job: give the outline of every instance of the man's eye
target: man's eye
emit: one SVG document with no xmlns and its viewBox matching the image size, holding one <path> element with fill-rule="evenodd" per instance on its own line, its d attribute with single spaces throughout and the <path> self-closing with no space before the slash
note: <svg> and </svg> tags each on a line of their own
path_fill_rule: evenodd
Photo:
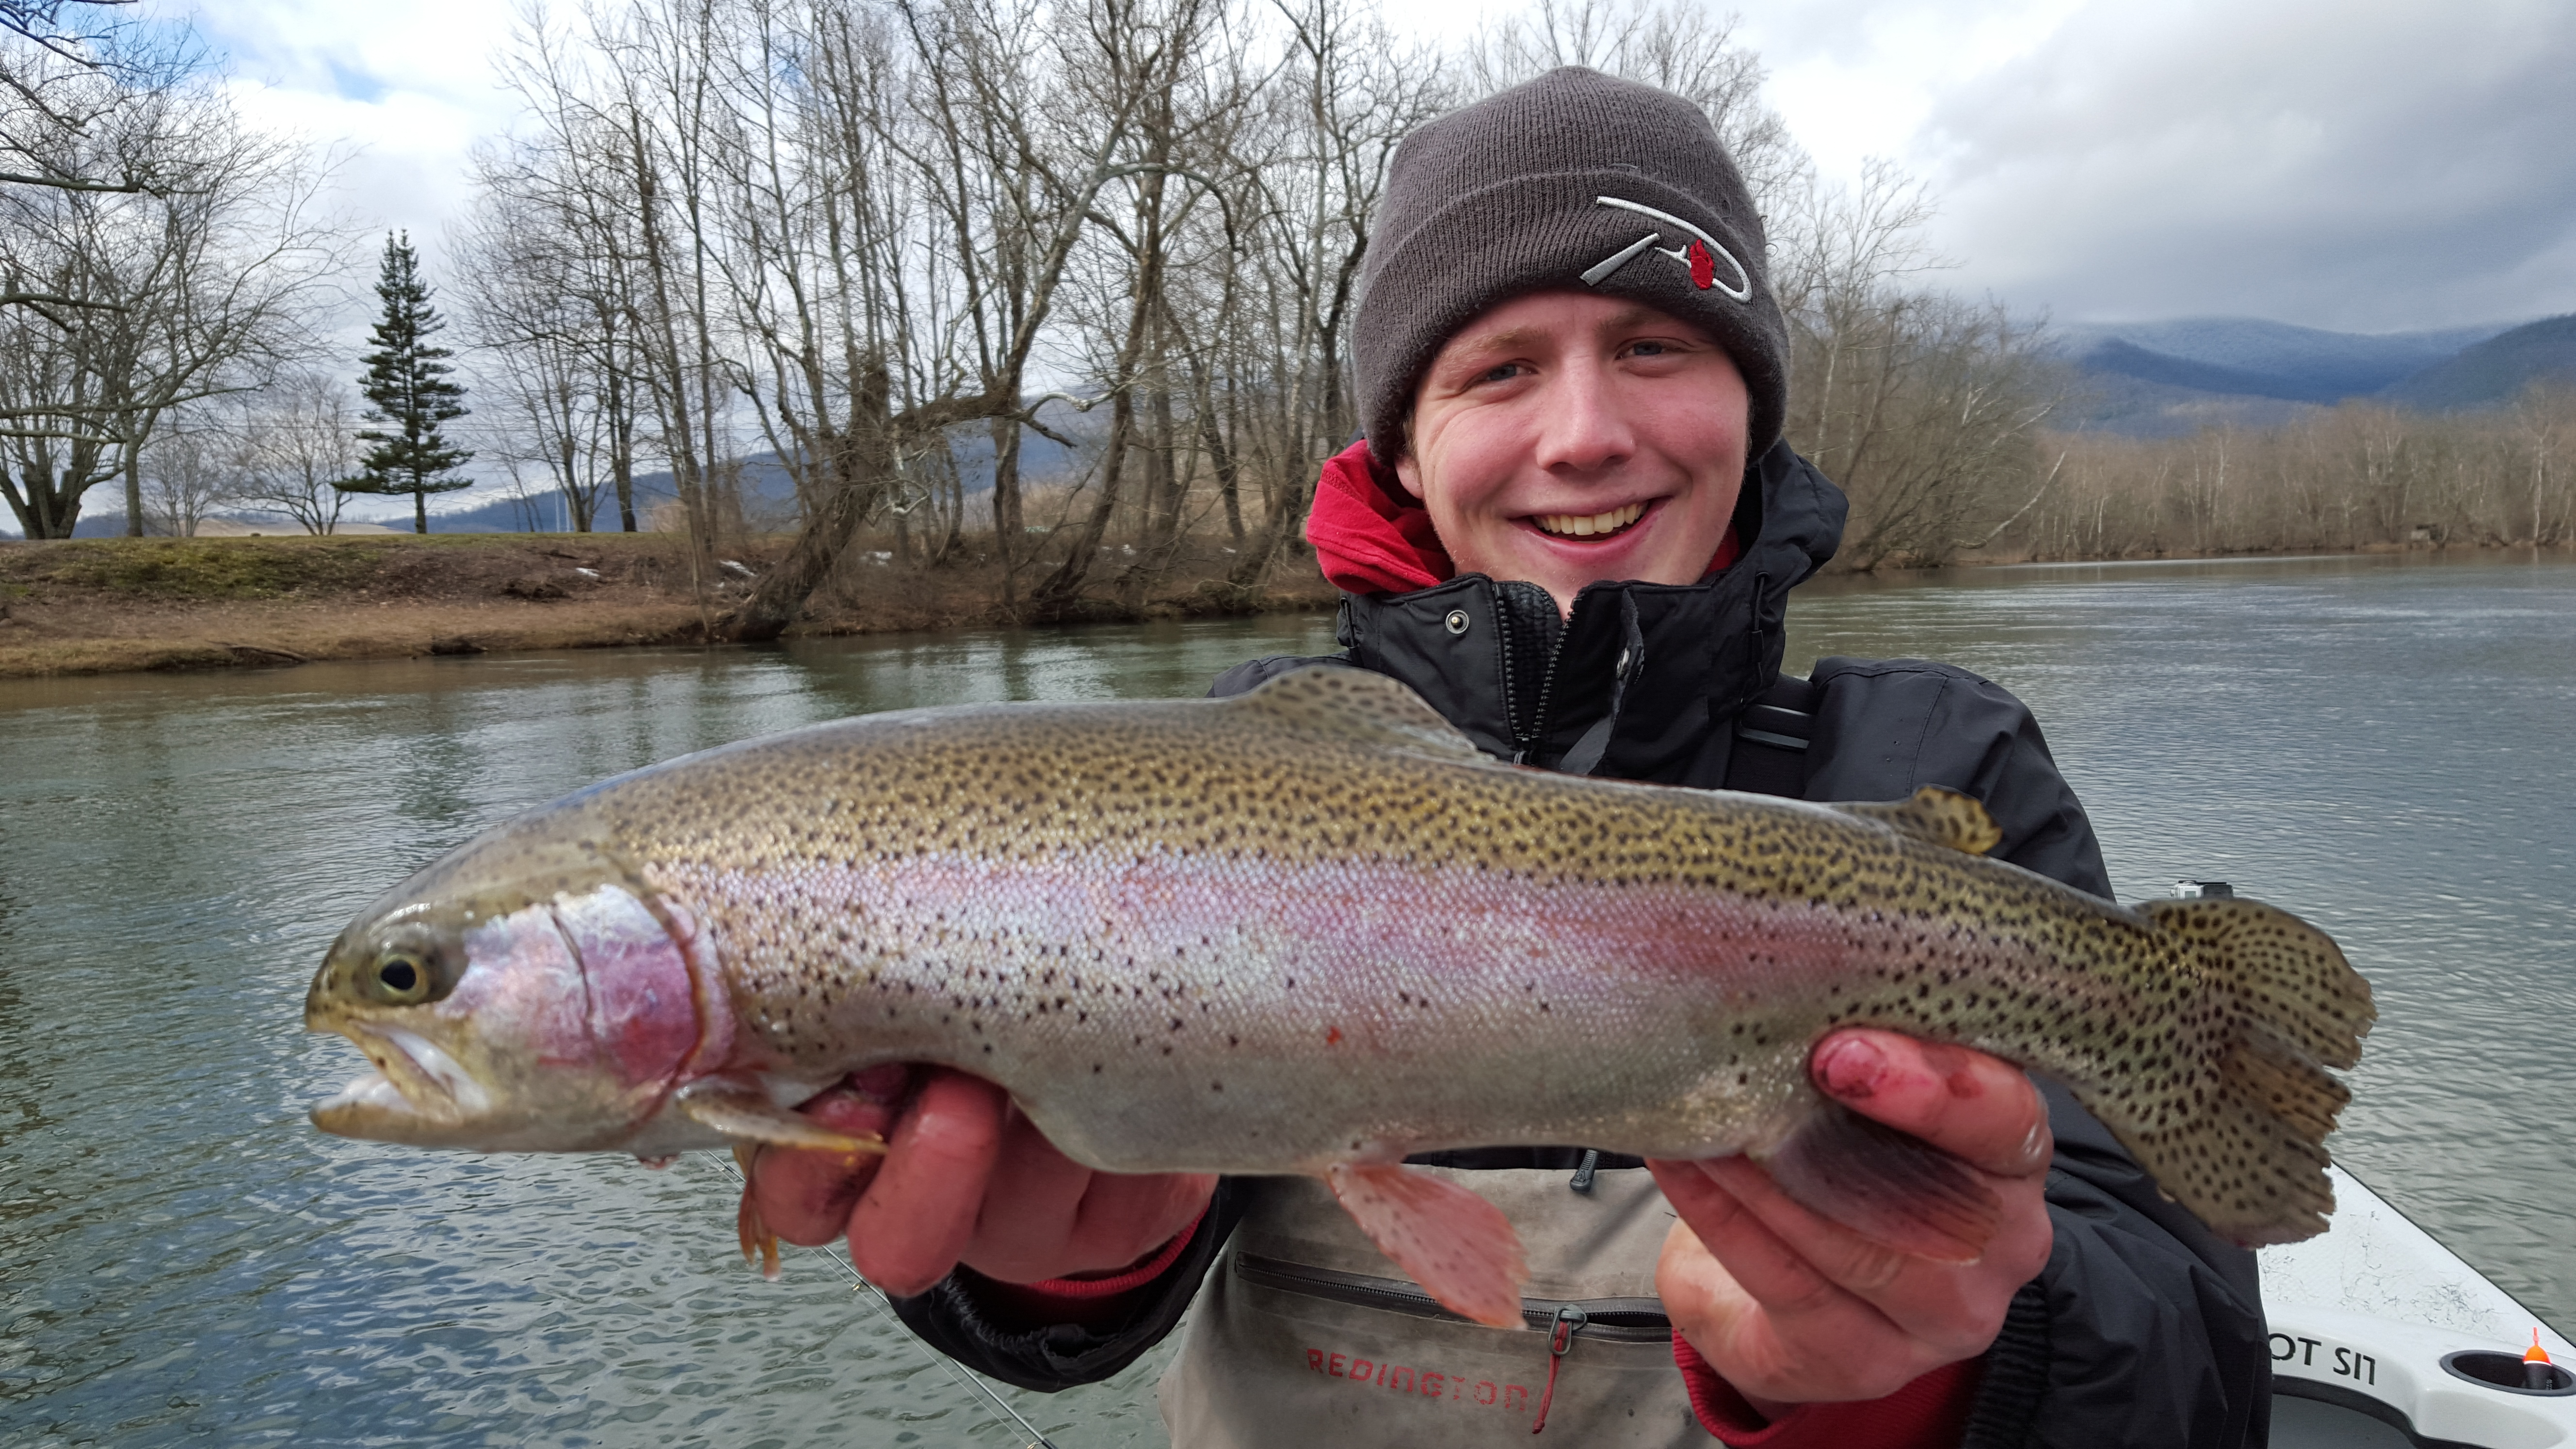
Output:
<svg viewBox="0 0 2576 1449">
<path fill-rule="evenodd" d="M 1480 382 L 1495 382 L 1506 381 L 1521 374 L 1526 369 L 1519 363 L 1505 363 L 1488 369 L 1478 376 Z"/>
<path fill-rule="evenodd" d="M 1657 341 L 1641 341 L 1631 344 L 1630 355 L 1645 356 L 1656 356 L 1665 355 L 1670 350 L 1667 344 Z"/>
</svg>

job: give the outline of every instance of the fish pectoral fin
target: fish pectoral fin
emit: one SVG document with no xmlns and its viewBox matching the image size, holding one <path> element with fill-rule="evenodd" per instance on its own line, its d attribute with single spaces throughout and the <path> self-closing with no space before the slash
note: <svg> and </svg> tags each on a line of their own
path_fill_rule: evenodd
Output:
<svg viewBox="0 0 2576 1449">
<path fill-rule="evenodd" d="M 1849 815 L 1882 823 L 1911 838 L 1981 856 L 2001 842 L 2001 833 L 1981 803 L 1972 796 L 1940 786 L 1925 785 L 1905 800 L 1879 803 L 1837 803 L 1829 807 Z"/>
<path fill-rule="evenodd" d="M 1967 1163 L 1929 1143 L 1828 1102 L 1770 1152 L 1756 1156 L 1791 1200 L 1878 1243 L 1927 1260 L 1948 1263 L 1976 1262 L 2001 1224 L 2001 1200 Z"/>
<path fill-rule="evenodd" d="M 1381 1251 L 1444 1307 L 1478 1323 L 1497 1328 L 1523 1328 L 1521 1289 L 1530 1276 L 1516 1231 L 1498 1208 L 1470 1189 L 1400 1164 L 1340 1163 L 1327 1168 L 1323 1176 L 1339 1202 Z"/>
<path fill-rule="evenodd" d="M 854 1137 L 831 1129 L 773 1103 L 765 1092 L 748 1085 L 712 1080 L 693 1084 L 677 1093 L 675 1106 L 690 1119 L 733 1138 L 788 1148 L 855 1154 L 881 1154 L 887 1149 L 881 1137 Z"/>
</svg>

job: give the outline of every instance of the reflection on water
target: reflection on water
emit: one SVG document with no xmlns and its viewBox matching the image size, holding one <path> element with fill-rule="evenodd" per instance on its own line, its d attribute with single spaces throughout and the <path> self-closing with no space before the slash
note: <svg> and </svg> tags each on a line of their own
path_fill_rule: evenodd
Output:
<svg viewBox="0 0 2576 1449">
<path fill-rule="evenodd" d="M 848 713 L 964 700 L 1184 695 L 1242 656 L 1329 648 L 1328 618 L 803 643 L 778 650 L 625 652 L 309 666 L 283 672 L 0 684 L 0 1443 L 235 1441 L 773 1445 L 1018 1444 L 1022 1436 L 811 1256 L 767 1286 L 732 1257 L 729 1177 L 705 1156 L 658 1175 L 619 1159 L 467 1158 L 323 1139 L 301 1114 L 361 1067 L 344 1043 L 294 1031 L 305 980 L 333 931 L 411 866 L 511 812 L 605 775 L 720 742 Z M 2435 566 L 2346 558 L 2312 563 L 2006 570 L 1811 586 L 1793 617 L 1793 664 L 1831 653 L 1942 657 L 1996 676 L 2031 700 L 2097 820 L 2122 894 L 2161 893 L 2175 877 L 2223 877 L 2331 928 L 2375 981 L 2383 1011 L 2340 1150 L 2345 1161 L 2561 1326 L 2576 1323 L 2576 1257 L 2552 1239 L 2576 1180 L 2560 1129 L 2576 1112 L 2559 1045 L 2575 1016 L 2576 778 L 2558 759 L 2576 689 L 2576 568 L 2559 561 Z M 1157 1442 L 1149 1360 L 1107 1386 L 1013 1400 L 1063 1446 Z"/>
</svg>

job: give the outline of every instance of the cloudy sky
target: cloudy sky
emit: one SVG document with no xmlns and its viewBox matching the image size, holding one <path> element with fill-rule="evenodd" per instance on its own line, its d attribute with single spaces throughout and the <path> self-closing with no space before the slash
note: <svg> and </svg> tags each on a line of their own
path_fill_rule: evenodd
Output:
<svg viewBox="0 0 2576 1449">
<path fill-rule="evenodd" d="M 2382 331 L 2526 320 L 2576 309 L 2576 5 L 2562 0 L 1999 0 L 1749 0 L 1739 29 L 1771 69 L 1770 99 L 1828 176 L 1851 176 L 1867 156 L 1889 157 L 1930 182 L 1942 206 L 1934 243 L 1958 263 L 1949 284 L 2073 322 L 2245 314 L 2339 330 Z M 516 0 L 227 0 L 194 12 L 199 29 L 229 56 L 246 102 L 265 120 L 360 149 L 345 171 L 349 209 L 372 224 L 408 228 L 435 258 L 441 225 L 463 204 L 465 160 L 475 139 L 507 128 L 514 110 L 490 63 L 515 23 Z M 1449 0 L 1387 0 L 1394 23 L 1428 35 L 1463 34 L 1493 6 Z"/>
</svg>

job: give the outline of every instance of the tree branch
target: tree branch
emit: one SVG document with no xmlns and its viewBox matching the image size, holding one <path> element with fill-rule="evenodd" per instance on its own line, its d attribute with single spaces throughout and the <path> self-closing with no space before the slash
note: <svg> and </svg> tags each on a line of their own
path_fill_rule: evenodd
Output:
<svg viewBox="0 0 2576 1449">
<path fill-rule="evenodd" d="M 122 313 L 130 309 L 121 304 L 36 292 L 0 291 L 0 306 L 45 304 Z"/>
</svg>

